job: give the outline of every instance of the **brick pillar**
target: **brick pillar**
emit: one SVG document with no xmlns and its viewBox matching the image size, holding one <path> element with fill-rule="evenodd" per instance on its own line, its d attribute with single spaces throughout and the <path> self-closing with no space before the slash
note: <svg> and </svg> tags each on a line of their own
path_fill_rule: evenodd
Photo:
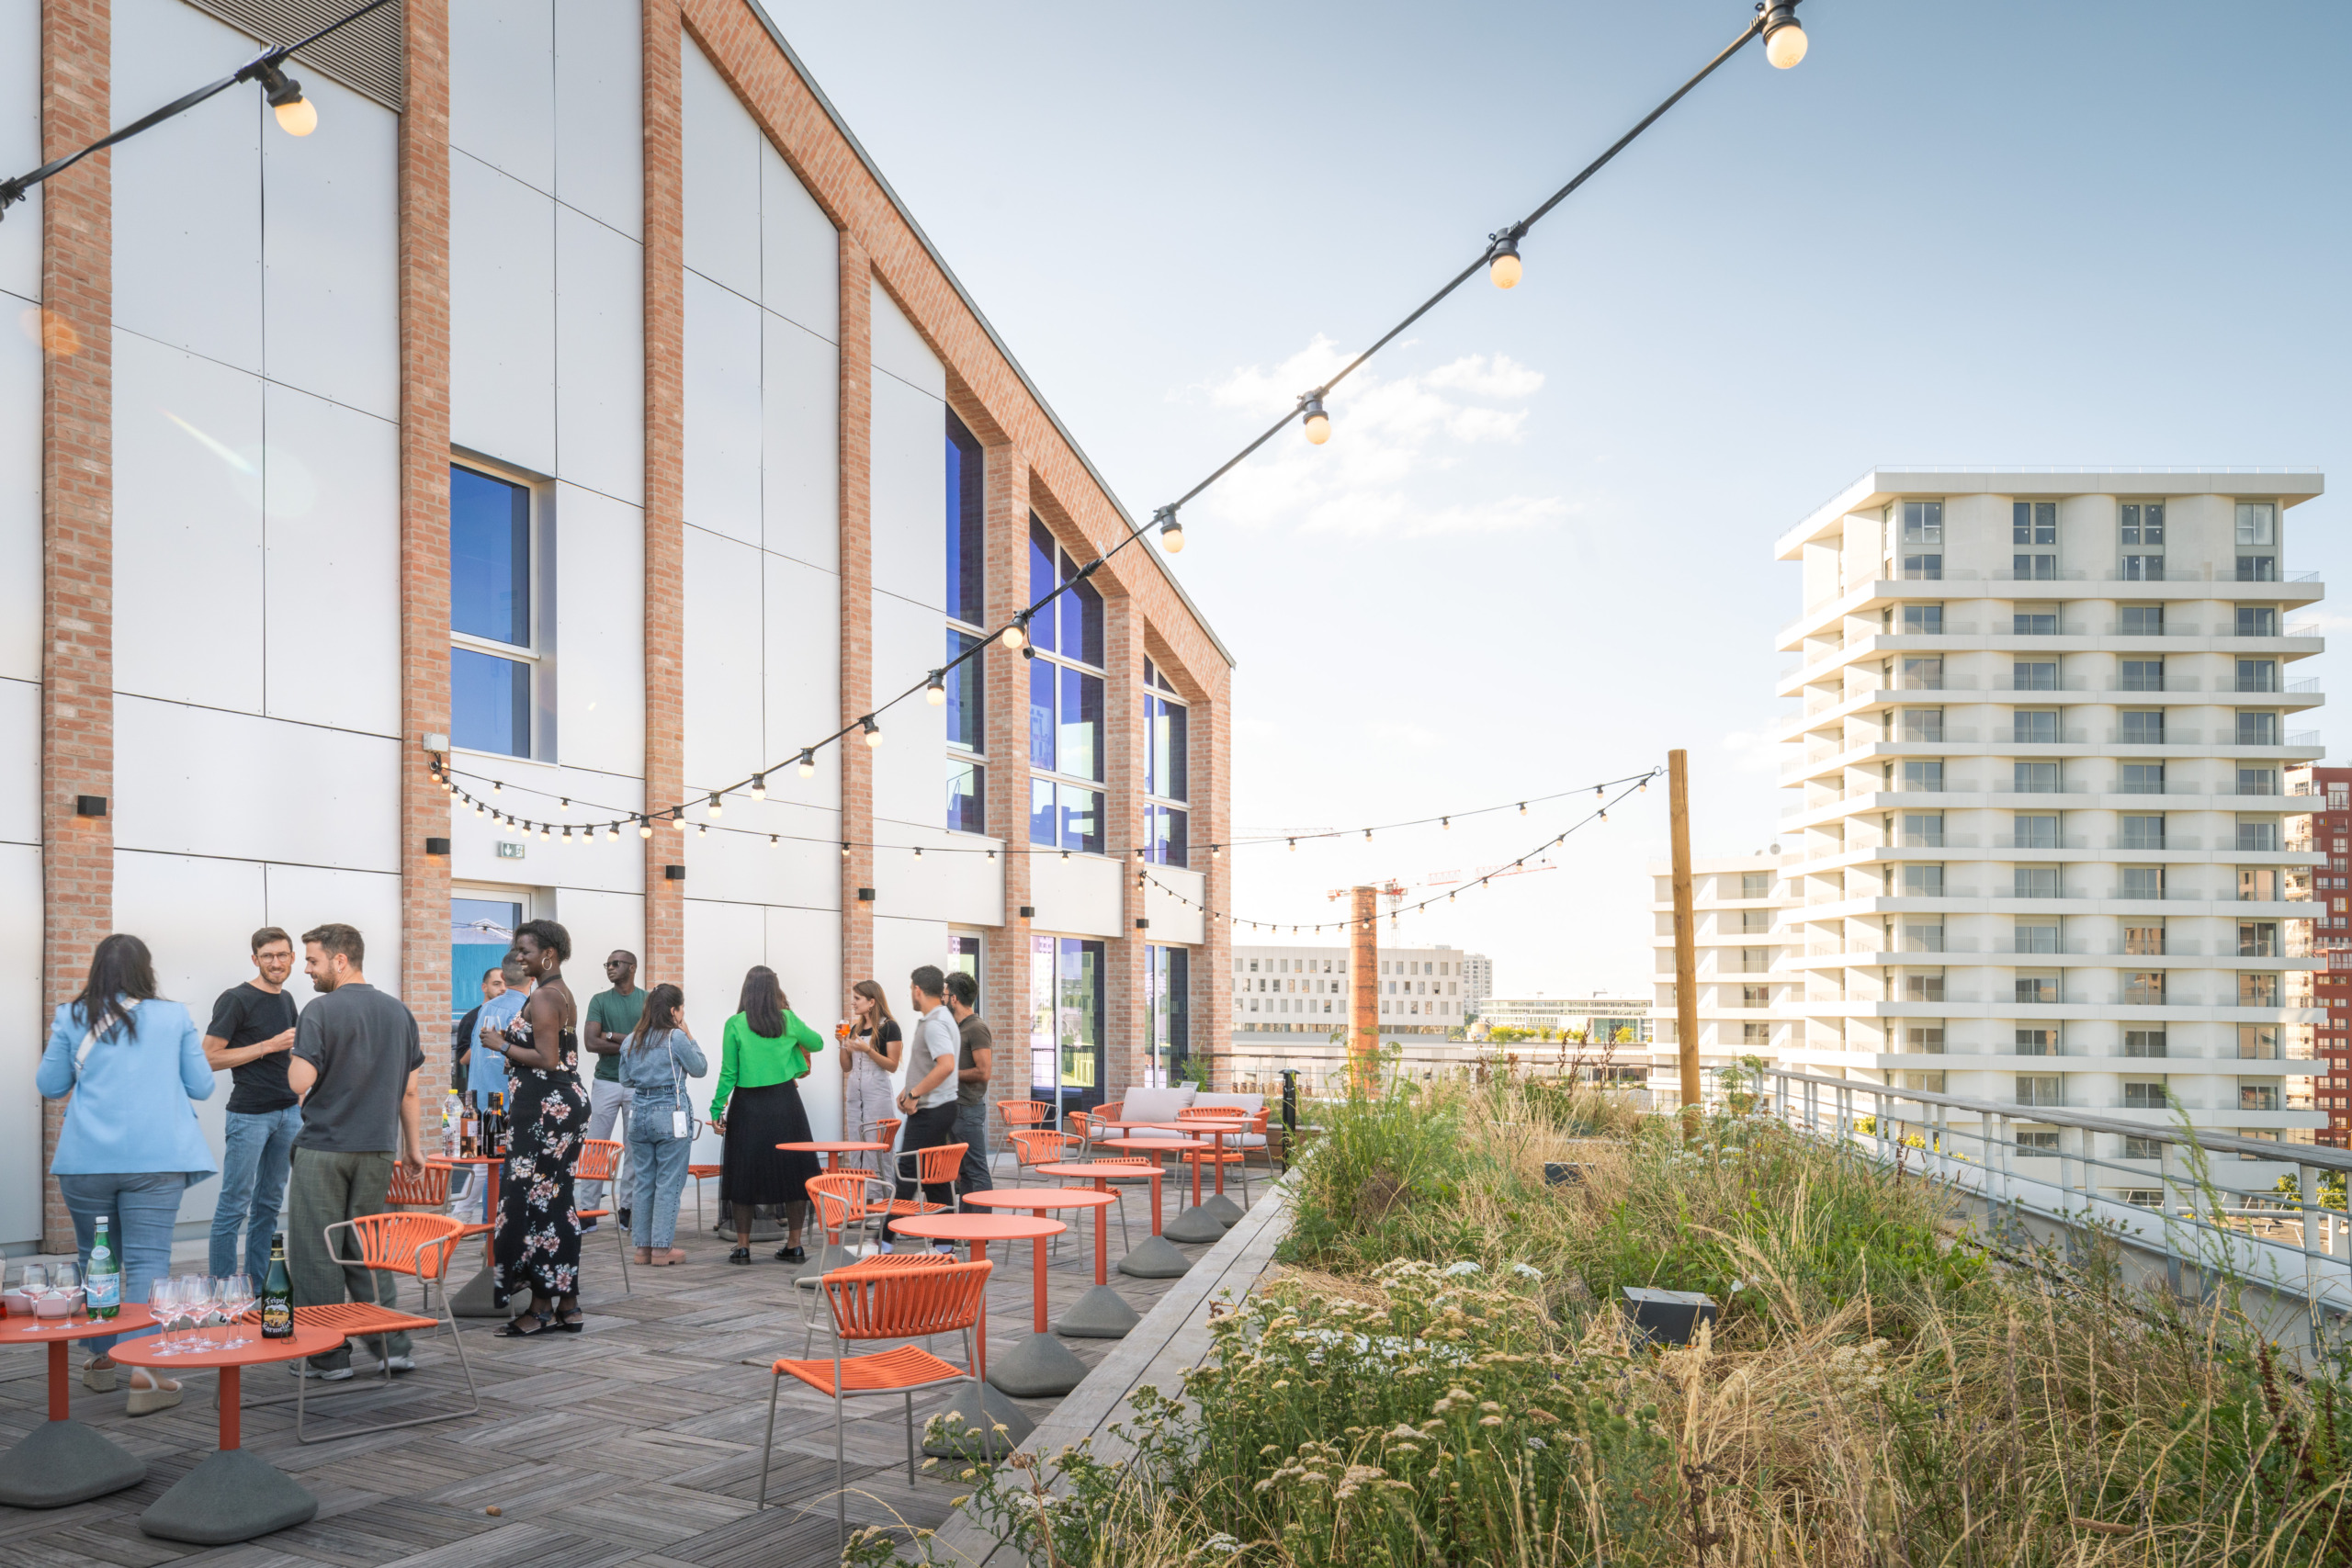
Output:
<svg viewBox="0 0 2352 1568">
<path fill-rule="evenodd" d="M 1376 1084 L 1380 1031 L 1376 889 L 1359 886 L 1352 890 L 1351 932 L 1351 1026 L 1346 1053 L 1350 1085 L 1368 1093 Z"/>
<path fill-rule="evenodd" d="M 402 728 L 401 753 L 401 996 L 431 1038 L 450 1012 L 452 976 L 448 974 L 450 868 L 447 856 L 427 856 L 424 840 L 450 834 L 450 796 L 430 779 L 419 737 L 449 729 L 448 461 L 450 457 L 447 0 L 407 0 L 402 9 L 406 96 L 399 131 Z M 428 1049 L 420 1086 L 429 1106 L 446 1091 L 450 1063 L 447 1052 Z"/>
<path fill-rule="evenodd" d="M 871 435 L 872 418 L 871 263 L 862 245 L 844 231 L 839 239 L 840 340 L 840 722 L 848 727 L 870 711 L 873 697 L 872 652 Z M 854 847 L 841 863 L 842 988 L 874 974 L 873 903 L 859 900 L 860 888 L 873 888 L 873 756 L 862 735 L 853 730 L 839 743 L 842 837 Z"/>
<path fill-rule="evenodd" d="M 1031 920 L 1021 912 L 1033 902 L 1028 838 L 1028 682 L 1031 661 L 996 642 L 980 654 L 984 689 L 985 753 L 989 760 L 985 810 L 987 832 L 1006 846 L 1000 855 L 1004 921 L 983 943 L 983 1002 L 995 1041 L 989 1090 L 991 1102 L 1031 1099 Z M 1027 568 L 1030 468 L 1025 454 L 1007 443 L 984 447 L 984 590 L 986 623 L 992 628 L 1029 603 Z M 994 1138 L 1005 1138 L 1001 1123 L 991 1129 Z"/>
<path fill-rule="evenodd" d="M 644 797 L 649 813 L 684 801 L 683 578 L 683 223 L 680 10 L 676 0 L 644 0 L 643 31 L 645 491 L 644 496 Z M 666 879 L 666 866 L 684 863 L 678 833 L 657 819 L 651 838 L 641 840 L 645 893 L 640 984 L 682 983 L 684 976 L 684 884 Z"/>
<path fill-rule="evenodd" d="M 42 1014 L 26 1023 L 46 1038 L 49 1011 L 81 990 L 94 948 L 112 926 L 112 817 L 80 817 L 75 797 L 114 795 L 111 638 L 111 193 L 109 155 L 101 152 L 42 186 L 42 457 L 43 617 L 41 718 L 43 934 Z M 107 0 L 46 0 L 41 16 L 43 161 L 69 153 L 107 133 L 110 112 L 110 6 Z M 53 1179 L 44 1175 L 41 1246 L 46 1252 L 72 1251 L 74 1233 Z M 66 1101 L 44 1102 L 42 1169 L 51 1164 Z"/>
<path fill-rule="evenodd" d="M 1136 924 L 1144 917 L 1146 888 L 1138 874 L 1146 863 L 1136 851 L 1146 843 L 1144 799 L 1148 764 L 1148 738 L 1142 712 L 1144 694 L 1144 619 L 1132 596 L 1105 584 L 1106 849 L 1120 860 L 1123 887 L 1120 938 L 1106 943 L 1105 1100 L 1113 1101 L 1143 1084 L 1150 1026 L 1145 952 L 1148 932 Z"/>
<path fill-rule="evenodd" d="M 1231 1089 L 1233 1012 L 1231 902 L 1233 853 L 1211 856 L 1210 846 L 1228 844 L 1232 834 L 1229 798 L 1230 729 L 1228 699 L 1193 696 L 1188 721 L 1192 867 L 1205 874 L 1204 900 L 1211 913 L 1204 918 L 1204 942 L 1193 951 L 1188 998 L 1189 1030 L 1187 1051 L 1212 1089 Z"/>
</svg>

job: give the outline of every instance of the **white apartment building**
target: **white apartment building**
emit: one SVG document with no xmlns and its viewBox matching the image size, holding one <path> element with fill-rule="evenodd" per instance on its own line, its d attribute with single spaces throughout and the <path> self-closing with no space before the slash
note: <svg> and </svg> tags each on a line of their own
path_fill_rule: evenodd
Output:
<svg viewBox="0 0 2352 1568">
<path fill-rule="evenodd" d="M 1785 966 L 1788 939 L 1781 921 L 1788 897 L 1776 856 L 1759 854 L 1693 861 L 1693 906 L 1700 1058 L 1702 1073 L 1711 1074 L 1752 1055 L 1779 1064 L 1798 1024 L 1786 1006 L 1792 990 L 1801 988 L 1802 976 Z M 1678 1009 L 1671 866 L 1654 863 L 1648 869 L 1652 878 L 1654 976 L 1648 1056 L 1653 1089 L 1661 1104 L 1677 1104 L 1679 1092 Z"/>
<path fill-rule="evenodd" d="M 1332 945 L 1252 945 L 1232 949 L 1231 999 L 1233 1068 L 1237 1084 L 1277 1085 L 1283 1068 L 1300 1068 L 1319 1088 L 1324 1074 L 1337 1071 L 1344 1060 L 1351 1007 L 1349 947 Z M 1468 1001 L 1464 993 L 1468 956 L 1448 945 L 1379 950 L 1378 962 L 1380 1043 L 1402 1047 L 1408 1070 L 1430 1069 L 1459 1060 L 1460 1051 L 1448 1036 L 1463 1028 Z"/>
<path fill-rule="evenodd" d="M 1487 955 L 1471 953 L 1463 956 L 1463 994 L 1471 1012 L 1480 1011 L 1479 1005 L 1494 995 L 1493 961 Z"/>
<path fill-rule="evenodd" d="M 2295 851 L 2314 802 L 2290 792 L 2286 771 L 2323 752 L 2307 717 L 2323 697 L 2295 666 L 2323 649 L 2314 623 L 2293 619 L 2323 595 L 2315 573 L 2285 571 L 2290 509 L 2323 491 L 2315 471 L 1877 470 L 1865 474 L 1778 541 L 1777 558 L 1803 563 L 1804 615 L 1781 631 L 1778 647 L 1799 657 L 1777 687 L 1804 708 L 1784 726 L 1788 903 L 1790 1061 L 1818 1070 L 2018 1105 L 2063 1107 L 2164 1124 L 2184 1111 L 2193 1124 L 2256 1138 L 2307 1142 L 2324 1119 L 2313 1109 L 2310 876 L 2318 857 Z M 2101 1157 L 2156 1160 L 2152 1142 L 2102 1138 Z M 2059 1134 L 2027 1123 L 2024 1141 L 2056 1148 Z"/>
</svg>

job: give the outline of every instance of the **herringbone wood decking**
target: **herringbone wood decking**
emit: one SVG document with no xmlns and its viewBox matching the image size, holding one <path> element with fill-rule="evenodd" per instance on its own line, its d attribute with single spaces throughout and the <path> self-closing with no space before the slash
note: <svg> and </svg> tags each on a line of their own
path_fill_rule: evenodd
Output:
<svg viewBox="0 0 2352 1568">
<path fill-rule="evenodd" d="M 291 1390 L 292 1379 L 265 1368 L 247 1373 L 243 1442 L 300 1480 L 321 1501 L 311 1523 L 238 1546 L 201 1550 L 141 1534 L 136 1517 L 215 1444 L 212 1373 L 190 1373 L 180 1407 L 137 1420 L 125 1415 L 125 1395 L 74 1391 L 72 1413 L 150 1461 L 141 1487 L 50 1512 L 0 1508 L 0 1568 L 142 1568 L 168 1562 L 215 1568 L 807 1568 L 836 1562 L 831 1404 L 790 1380 L 785 1383 L 766 1511 L 754 1511 L 771 1359 L 801 1350 L 803 1303 L 769 1244 L 755 1246 L 752 1268 L 725 1265 L 726 1241 L 681 1232 L 689 1262 L 672 1269 L 633 1269 L 634 1293 L 625 1293 L 611 1229 L 587 1237 L 583 1300 L 590 1315 L 585 1334 L 520 1342 L 493 1339 L 494 1322 L 469 1320 L 463 1332 L 485 1406 L 480 1416 L 302 1447 L 294 1441 L 292 1404 L 254 1405 Z M 952 1476 L 907 1483 L 899 1401 L 853 1401 L 847 1442 L 850 1521 L 936 1528 L 947 1516 Z M 379 1392 L 365 1371 L 311 1404 L 311 1432 L 465 1403 L 463 1383 L 446 1336 L 417 1337 L 418 1369 Z M 36 1347 L 0 1355 L 0 1443 L 11 1443 L 46 1417 L 45 1355 Z M 1012 1260 L 998 1257 L 988 1304 L 991 1356 L 1031 1333 L 1031 1258 L 1025 1246 Z M 1077 1226 L 1047 1272 L 1050 1312 L 1057 1315 L 1093 1283 L 1091 1232 Z M 1172 1282 L 1128 1280 L 1113 1269 L 1112 1281 L 1141 1313 Z M 1091 1367 L 1116 1342 L 1065 1341 Z M 1141 1193 L 1127 1201 L 1134 1234 L 1148 1233 Z M 916 1401 L 917 1421 L 949 1405 L 946 1394 Z M 1038 1420 L 1057 1401 L 1021 1403 Z M 1114 1217 L 1110 1256 L 1122 1251 Z"/>
</svg>

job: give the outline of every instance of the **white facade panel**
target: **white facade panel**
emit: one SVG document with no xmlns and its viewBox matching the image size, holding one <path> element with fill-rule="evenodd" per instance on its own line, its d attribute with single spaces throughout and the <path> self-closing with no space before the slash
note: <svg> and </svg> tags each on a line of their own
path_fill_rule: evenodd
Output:
<svg viewBox="0 0 2352 1568">
<path fill-rule="evenodd" d="M 34 682 L 0 679 L 0 841 L 37 845 L 40 840 L 40 687 Z"/>
<path fill-rule="evenodd" d="M 561 843 L 562 825 L 604 824 L 641 808 L 641 787 L 637 780 L 523 761 L 459 752 L 454 762 L 469 792 L 531 820 L 555 823 L 554 837 L 544 840 L 453 801 L 449 820 L 454 879 L 491 883 L 524 878 L 544 885 L 638 894 L 643 889 L 642 843 L 632 822 L 623 825 L 621 839 Z M 499 856 L 501 842 L 522 847 L 521 860 Z M 482 780 L 485 774 L 507 785 L 503 794 L 493 794 Z M 559 803 L 568 796 L 575 804 L 567 811 Z"/>
<path fill-rule="evenodd" d="M 906 849 L 887 849 L 876 853 L 877 914 L 916 912 L 957 924 L 993 927 L 1003 921 L 1003 865 L 1000 840 L 925 829 L 908 830 L 881 823 L 876 836 L 890 842 L 924 845 L 929 852 L 918 859 Z M 1000 860 L 989 861 L 981 851 L 992 846 L 1000 850 Z"/>
<path fill-rule="evenodd" d="M 947 922 L 943 919 L 886 915 L 877 909 L 873 924 L 874 978 L 883 989 L 901 1026 L 902 1033 L 910 1034 L 920 1016 L 912 1000 L 910 976 L 915 968 L 925 965 L 944 968 L 947 947 Z M 901 1087 L 904 1080 L 902 1054 Z"/>
<path fill-rule="evenodd" d="M 603 224 L 560 205 L 555 209 L 558 247 L 557 345 L 557 399 L 559 472 L 568 480 L 636 505 L 642 503 L 644 466 L 643 338 L 643 264 L 641 246 Z"/>
<path fill-rule="evenodd" d="M 763 300 L 768 308 L 830 343 L 839 342 L 839 231 L 775 148 L 761 139 Z"/>
<path fill-rule="evenodd" d="M 0 164 L 19 172 L 42 163 L 40 122 L 41 48 L 40 31 L 40 0 L 0 0 Z M 40 189 L 37 186 L 0 226 L 0 291 L 28 300 L 39 299 L 41 274 Z M 6 311 L 12 320 L 19 313 L 13 308 Z M 0 420 L 7 412 L 0 405 Z M 14 1235 L 1 1226 L 0 1234 Z"/>
<path fill-rule="evenodd" d="M 266 389 L 266 707 L 273 716 L 388 735 L 399 733 L 401 690 L 399 457 L 397 425 L 273 383 Z"/>
<path fill-rule="evenodd" d="M 942 536 L 945 466 L 944 402 L 888 376 L 875 376 L 871 435 L 871 525 L 873 584 L 876 591 L 926 607 L 934 624 L 944 617 L 945 587 Z M 937 658 L 925 656 L 924 668 L 935 665 Z"/>
<path fill-rule="evenodd" d="M 682 171 L 684 186 L 684 258 L 686 266 L 747 299 L 758 300 L 761 288 L 761 148 L 764 140 L 755 122 L 691 37 L 682 48 Z"/>
<path fill-rule="evenodd" d="M 691 526 L 684 530 L 684 673 L 685 724 L 684 775 L 690 788 L 707 789 L 734 784 L 763 766 L 762 739 L 756 718 L 762 707 L 760 557 L 753 547 Z"/>
<path fill-rule="evenodd" d="M 323 923 L 339 922 L 355 926 L 365 940 L 364 970 L 370 984 L 398 998 L 401 991 L 401 958 L 399 876 L 391 874 L 301 864 L 273 863 L 266 866 L 267 921 L 288 931 L 299 944 L 302 932 Z M 311 986 L 301 967 L 298 950 L 298 964 L 288 987 L 301 1007 L 311 1001 Z M 436 1030 L 445 1043 L 448 1033 L 435 1019 L 420 1019 L 423 1045 L 429 1052 L 434 1049 Z M 245 931 L 231 933 L 240 947 Z"/>
<path fill-rule="evenodd" d="M 117 700 L 115 837 L 121 849 L 296 862 L 313 865 L 392 871 L 398 864 L 398 742 L 383 738 L 124 695 Z M 299 790 L 300 807 L 277 812 L 255 808 L 256 791 Z"/>
<path fill-rule="evenodd" d="M 839 359 L 834 344 L 775 314 L 763 313 L 762 466 L 764 547 L 830 571 L 839 570 Z"/>
<path fill-rule="evenodd" d="M 917 697 L 890 709 L 876 721 L 884 728 L 884 743 L 874 751 L 873 810 L 880 840 L 923 843 L 944 824 L 945 710 Z M 877 703 L 923 681 L 944 658 L 944 632 L 940 612 L 876 592 L 871 618 L 873 690 Z M 895 840 L 885 823 L 914 825 L 926 836 L 910 839 L 901 831 Z"/>
<path fill-rule="evenodd" d="M 706 837 L 692 828 L 683 838 L 672 833 L 677 850 L 672 860 L 688 866 L 689 886 L 697 898 L 837 910 L 840 861 L 836 847 L 838 818 L 734 796 L 729 798 L 721 826 L 745 831 L 721 831 L 718 826 Z M 689 814 L 696 828 L 704 821 L 704 814 L 698 807 Z M 792 835 L 772 844 L 763 834 Z"/>
<path fill-rule="evenodd" d="M 642 14 L 639 0 L 565 0 L 555 17 L 555 107 L 557 141 L 565 152 L 557 166 L 555 193 L 560 201 L 634 239 L 642 239 L 642 103 L 640 85 Z"/>
<path fill-rule="evenodd" d="M 1205 917 L 1200 907 L 1206 880 L 1200 874 L 1174 867 L 1159 866 L 1152 868 L 1152 880 L 1146 884 L 1144 908 L 1150 942 L 1178 945 L 1198 945 L 1206 942 Z M 1190 903 L 1180 902 L 1175 894 L 1180 892 Z"/>
<path fill-rule="evenodd" d="M 643 969 L 643 897 L 559 885 L 555 889 L 553 919 L 564 925 L 573 942 L 573 955 L 567 969 L 583 1010 L 588 997 L 609 987 L 603 976 L 603 961 L 616 949 L 626 950 L 640 958 L 640 975 Z M 706 1081 L 717 1074 L 716 1061 Z M 637 841 L 632 833 L 628 837 L 632 849 Z"/>
<path fill-rule="evenodd" d="M 0 843 L 0 984 L 28 1002 L 19 1006 L 20 1027 L 0 1032 L 0 1072 L 23 1090 L 0 1098 L 0 1245 L 13 1246 L 38 1239 L 41 1230 L 42 1100 L 30 1090 L 47 1038 L 48 1011 L 36 1012 L 29 1002 L 41 995 L 43 890 L 39 850 L 28 846 Z"/>
<path fill-rule="evenodd" d="M 40 445 L 43 372 L 37 335 L 21 330 L 27 317 L 37 321 L 37 308 L 19 299 L 0 298 L 0 312 L 10 318 L 0 325 L 0 678 L 40 679 L 42 590 L 42 478 Z M 22 203 L 0 230 L 22 223 L 39 233 L 38 219 L 26 223 Z M 7 69 L 4 51 L 0 51 L 0 72 Z"/>
<path fill-rule="evenodd" d="M 398 299 L 397 115 L 312 72 L 303 79 L 304 93 L 319 110 L 318 130 L 301 139 L 274 132 L 261 141 L 265 197 L 262 222 L 265 367 L 269 378 L 391 421 L 399 415 Z"/>
<path fill-rule="evenodd" d="M 269 113 L 257 88 L 228 90 L 175 119 L 168 132 L 137 137 L 111 150 L 113 310 L 116 325 L 243 369 L 260 371 L 263 352 L 261 133 Z M 249 38 L 175 0 L 123 0 L 112 8 L 111 93 L 118 124 L 171 101 L 208 76 L 229 73 L 256 52 Z"/>
<path fill-rule="evenodd" d="M 788 753 L 839 728 L 840 587 L 837 576 L 772 554 L 763 556 L 766 596 L 764 700 L 766 706 L 765 761 L 790 764 Z M 839 809 L 839 746 L 816 753 L 814 776 L 801 780 L 795 764 L 771 781 L 774 794 L 795 800 Z"/>
<path fill-rule="evenodd" d="M 756 546 L 762 533 L 761 466 L 761 314 L 758 306 L 690 272 L 684 279 L 684 516 L 687 523 Z"/>
<path fill-rule="evenodd" d="M 764 911 L 767 962 L 775 970 L 795 1013 L 826 1037 L 826 1049 L 813 1060 L 810 1073 L 802 1082 L 802 1098 L 815 1140 L 841 1138 L 842 1074 L 834 1032 L 846 1000 L 839 994 L 840 941 L 837 914 L 774 906 Z M 712 1076 L 718 1070 L 714 1048 Z"/>
<path fill-rule="evenodd" d="M 1074 856 L 1066 862 L 1054 852 L 1040 852 L 1031 854 L 1031 898 L 1035 912 L 1032 922 L 1035 931 L 1114 938 L 1127 934 L 1122 931 L 1123 908 L 1122 866 L 1118 862 L 1100 856 Z"/>
<path fill-rule="evenodd" d="M 540 473 L 552 473 L 556 464 L 554 206 L 552 199 L 466 154 L 451 156 L 450 259 L 451 428 L 455 445 Z"/>
<path fill-rule="evenodd" d="M 944 367 L 917 330 L 877 280 L 871 285 L 871 326 L 873 364 L 877 372 L 892 376 L 943 401 L 946 392 Z"/>
<path fill-rule="evenodd" d="M 557 181 L 555 36 L 555 0 L 467 0 L 449 8 L 449 135 L 450 144 L 540 192 L 553 195 Z"/>
<path fill-rule="evenodd" d="M 757 904 L 740 904 L 690 897 L 683 901 L 685 939 L 685 972 L 683 985 L 688 1024 L 710 1059 L 712 1071 L 700 1086 L 701 1104 L 706 1112 L 720 1063 L 720 1043 L 725 1022 L 736 1010 L 744 976 L 751 967 L 767 963 L 765 911 Z M 674 976 L 641 976 L 640 983 L 655 982 Z"/>
<path fill-rule="evenodd" d="M 554 490 L 554 513 L 560 544 L 556 555 L 558 613 L 562 626 L 558 731 L 565 764 L 635 778 L 641 777 L 644 764 L 642 513 L 604 494 L 560 483 Z"/>
<path fill-rule="evenodd" d="M 114 678 L 119 690 L 253 713 L 264 707 L 263 383 L 253 375 L 128 333 L 118 333 L 114 344 Z"/>
</svg>

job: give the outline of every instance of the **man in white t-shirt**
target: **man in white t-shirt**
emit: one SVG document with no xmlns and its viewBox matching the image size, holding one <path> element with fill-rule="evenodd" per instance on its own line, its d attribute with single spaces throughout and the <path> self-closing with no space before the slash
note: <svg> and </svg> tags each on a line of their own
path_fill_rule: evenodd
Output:
<svg viewBox="0 0 2352 1568">
<path fill-rule="evenodd" d="M 912 1197 L 916 1184 L 917 1151 L 953 1143 L 956 1108 L 959 1032 L 944 999 L 945 982 L 942 971 L 933 964 L 915 968 L 910 976 L 912 1009 L 919 1018 L 906 1046 L 905 1086 L 896 1102 L 905 1119 L 899 1158 L 899 1196 Z M 924 1201 L 953 1207 L 955 1188 L 951 1179 L 923 1186 Z M 943 1244 L 933 1250 L 951 1253 L 953 1248 Z"/>
</svg>

